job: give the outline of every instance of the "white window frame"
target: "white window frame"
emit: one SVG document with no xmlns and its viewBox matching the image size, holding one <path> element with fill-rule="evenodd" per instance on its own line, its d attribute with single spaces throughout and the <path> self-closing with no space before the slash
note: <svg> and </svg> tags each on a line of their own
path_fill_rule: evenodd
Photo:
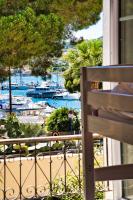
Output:
<svg viewBox="0 0 133 200">
<path fill-rule="evenodd" d="M 104 0 L 103 3 L 103 65 L 115 65 L 119 64 L 119 7 L 118 0 Z M 121 164 L 121 153 L 120 142 L 116 141 L 117 140 L 108 139 L 108 164 L 111 165 L 117 165 Z M 110 195 L 110 197 L 107 196 L 106 199 L 110 198 L 110 200 L 120 200 L 122 197 L 122 185 L 121 181 L 114 181 L 112 185 L 112 183 L 110 183 L 110 190 L 111 188 L 113 189 L 113 193 L 108 195 Z M 116 84 L 117 83 L 104 83 L 104 89 L 112 89 Z M 107 143 L 106 145 L 106 140 L 104 140 L 104 146 L 106 147 Z M 106 156 L 106 148 L 105 149 L 105 154 Z M 105 162 L 107 160 L 105 156 Z"/>
</svg>

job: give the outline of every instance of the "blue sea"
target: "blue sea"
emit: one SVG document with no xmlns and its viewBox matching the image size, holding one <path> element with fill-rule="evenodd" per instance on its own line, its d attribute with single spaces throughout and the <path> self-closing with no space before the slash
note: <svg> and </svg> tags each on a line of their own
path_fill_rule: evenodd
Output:
<svg viewBox="0 0 133 200">
<path fill-rule="evenodd" d="M 79 100 L 61 100 L 49 99 L 33 98 L 32 99 L 33 102 L 46 101 L 51 106 L 56 107 L 54 108 L 66 107 L 72 109 L 74 109 L 79 110 L 81 106 Z M 43 81 L 44 81 L 41 76 L 36 77 L 34 76 L 28 75 L 30 76 L 24 76 L 20 77 L 19 73 L 18 75 L 13 75 L 12 78 L 12 83 L 19 83 L 19 84 L 23 82 L 25 84 L 33 82 L 34 84 L 41 83 Z M 58 74 L 54 73 L 53 73 L 50 80 L 58 83 L 62 85 L 64 84 L 64 80 L 62 76 Z M 27 90 L 12 90 L 12 95 L 21 96 L 26 96 Z M 1 91 L 0 92 L 2 94 L 8 94 L 8 90 L 3 90 Z"/>
</svg>

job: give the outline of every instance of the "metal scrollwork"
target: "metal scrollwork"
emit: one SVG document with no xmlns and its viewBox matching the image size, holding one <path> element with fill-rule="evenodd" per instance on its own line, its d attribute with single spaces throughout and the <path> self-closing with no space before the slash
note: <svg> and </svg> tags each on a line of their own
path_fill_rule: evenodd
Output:
<svg viewBox="0 0 133 200">
<path fill-rule="evenodd" d="M 45 196 L 46 188 L 43 186 L 38 186 L 37 189 L 37 193 L 39 197 L 44 197 Z"/>
<path fill-rule="evenodd" d="M 63 154 L 59 153 L 57 155 L 57 159 L 60 160 L 64 159 L 63 158 Z"/>
<path fill-rule="evenodd" d="M 0 192 L 1 194 L 0 198 L 3 199 L 4 197 L 4 190 L 0 188 Z"/>
<path fill-rule="evenodd" d="M 24 196 L 24 197 L 29 199 L 35 196 L 35 186 L 28 186 L 26 189 L 26 196 Z"/>
<path fill-rule="evenodd" d="M 15 189 L 11 188 L 9 188 L 5 191 L 6 197 L 6 199 L 11 200 L 13 200 L 17 199 L 17 195 L 15 193 Z"/>
</svg>

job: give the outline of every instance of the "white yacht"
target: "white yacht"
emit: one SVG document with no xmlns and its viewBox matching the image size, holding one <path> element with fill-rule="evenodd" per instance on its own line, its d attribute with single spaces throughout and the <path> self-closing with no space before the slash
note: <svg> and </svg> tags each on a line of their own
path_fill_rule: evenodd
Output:
<svg viewBox="0 0 133 200">
<path fill-rule="evenodd" d="M 29 105 L 31 102 L 32 104 L 32 102 L 31 98 L 27 97 L 19 96 L 12 96 L 12 109 L 15 110 L 23 108 L 25 106 Z M 8 110 L 9 108 L 9 96 L 7 96 L 7 100 L 6 98 L 2 103 L 2 109 L 4 110 Z"/>
<path fill-rule="evenodd" d="M 35 90 L 30 90 L 25 94 L 29 97 L 38 98 L 53 98 L 54 95 L 58 93 L 61 89 L 61 85 L 60 87 L 57 83 L 53 82 L 45 81 L 47 82 L 42 82 L 42 84 L 34 89 Z"/>
<path fill-rule="evenodd" d="M 54 99 L 63 100 L 79 100 L 80 98 L 80 93 L 72 93 L 66 92 L 62 92 L 53 96 Z"/>
</svg>

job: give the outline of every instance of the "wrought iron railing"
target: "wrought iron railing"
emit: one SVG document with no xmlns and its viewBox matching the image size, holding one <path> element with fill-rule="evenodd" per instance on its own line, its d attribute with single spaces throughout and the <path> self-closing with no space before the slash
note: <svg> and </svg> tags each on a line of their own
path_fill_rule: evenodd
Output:
<svg viewBox="0 0 133 200">
<path fill-rule="evenodd" d="M 75 135 L 71 136 L 65 136 L 43 137 L 36 138 L 16 139 L 0 140 L 0 200 L 23 199 L 40 199 L 45 197 L 60 196 L 66 194 L 73 194 L 82 195 L 83 190 L 82 163 L 82 148 L 81 135 Z M 102 151 L 100 148 L 98 152 Z"/>
<path fill-rule="evenodd" d="M 82 174 L 81 169 L 82 164 L 81 159 L 82 159 L 81 154 L 82 147 L 81 146 L 81 135 L 76 135 L 74 136 L 45 137 L 41 138 L 17 139 L 1 140 L 0 143 L 0 199 L 27 199 L 58 195 L 68 192 L 76 192 L 81 193 L 81 185 L 82 183 L 81 178 Z M 70 187 L 72 179 L 76 181 L 75 191 L 71 191 L 73 186 Z"/>
</svg>

